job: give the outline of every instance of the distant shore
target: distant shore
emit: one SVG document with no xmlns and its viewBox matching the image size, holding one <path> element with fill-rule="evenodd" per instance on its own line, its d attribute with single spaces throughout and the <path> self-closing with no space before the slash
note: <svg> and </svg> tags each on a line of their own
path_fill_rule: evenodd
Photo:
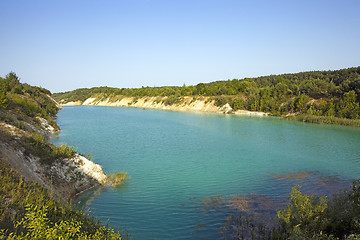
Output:
<svg viewBox="0 0 360 240">
<path fill-rule="evenodd" d="M 120 98 L 90 97 L 83 102 L 81 101 L 61 103 L 62 106 L 68 106 L 85 105 L 100 106 L 123 107 L 130 107 L 165 110 L 184 112 L 203 112 L 218 113 L 251 116 L 270 116 L 270 113 L 244 110 L 233 110 L 228 103 L 222 106 L 216 106 L 215 101 L 210 98 L 212 97 L 195 97 L 187 96 L 180 99 L 181 100 L 171 104 L 166 104 L 167 97 L 143 97 L 139 98 L 135 97 L 118 97 Z M 356 119 L 349 119 L 330 116 L 318 116 L 307 114 L 289 114 L 280 117 L 286 120 L 292 120 L 310 123 L 339 125 L 356 127 L 360 127 L 360 120 Z"/>
<path fill-rule="evenodd" d="M 234 111 L 228 103 L 222 106 L 216 106 L 215 101 L 208 97 L 184 97 L 178 102 L 171 104 L 166 104 L 167 97 L 162 97 L 159 102 L 159 97 L 143 97 L 139 98 L 133 97 L 124 97 L 119 99 L 114 100 L 109 98 L 88 98 L 83 102 L 79 101 L 73 102 L 62 103 L 63 106 L 87 105 L 100 106 L 125 107 L 132 107 L 152 109 L 169 110 L 173 111 L 188 112 L 205 112 L 220 113 L 241 115 L 256 116 L 268 116 L 269 113 L 244 110 L 238 110 Z"/>
</svg>

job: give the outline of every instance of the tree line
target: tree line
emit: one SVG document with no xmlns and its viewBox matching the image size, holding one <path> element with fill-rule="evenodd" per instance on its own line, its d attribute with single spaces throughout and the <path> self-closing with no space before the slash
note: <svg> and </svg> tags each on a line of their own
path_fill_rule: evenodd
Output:
<svg viewBox="0 0 360 240">
<path fill-rule="evenodd" d="M 272 115 L 281 116 L 291 114 L 305 114 L 315 116 L 334 117 L 352 119 L 359 119 L 360 115 L 360 67 L 351 68 L 332 71 L 314 71 L 291 74 L 272 75 L 253 78 L 236 79 L 186 86 L 143 87 L 139 88 L 118 88 L 104 87 L 84 88 L 66 92 L 53 94 L 55 99 L 67 102 L 72 101 L 83 101 L 92 96 L 99 95 L 106 97 L 118 96 L 119 95 L 129 97 L 171 97 L 175 99 L 179 99 L 184 96 L 207 96 L 212 98 L 218 106 L 228 103 L 234 110 L 242 109 L 252 111 L 259 111 L 271 113 Z M 171 101 L 175 103 L 178 101 Z"/>
</svg>

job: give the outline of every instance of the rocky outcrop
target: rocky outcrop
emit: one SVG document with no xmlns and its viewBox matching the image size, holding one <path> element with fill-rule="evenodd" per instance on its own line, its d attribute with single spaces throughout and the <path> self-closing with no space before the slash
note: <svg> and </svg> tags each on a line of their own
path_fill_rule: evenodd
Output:
<svg viewBox="0 0 360 240">
<path fill-rule="evenodd" d="M 47 120 L 38 116 L 38 117 L 35 118 L 40 122 L 41 128 L 37 130 L 39 131 L 44 135 L 54 134 L 55 133 L 59 131 L 49 124 Z"/>
<path fill-rule="evenodd" d="M 63 103 L 63 105 L 90 105 L 103 106 L 126 107 L 133 107 L 155 109 L 167 110 L 176 111 L 195 111 L 202 112 L 225 113 L 231 113 L 241 115 L 247 115 L 266 116 L 269 114 L 262 112 L 253 112 L 245 110 L 240 110 L 234 111 L 228 103 L 222 106 L 215 106 L 215 100 L 213 100 L 209 97 L 181 97 L 171 104 L 167 104 L 168 97 L 140 97 L 142 98 L 117 96 L 112 98 L 108 97 L 107 98 L 101 97 L 91 97 L 87 99 L 83 102 L 78 101 L 76 102 L 71 102 Z"/>
<path fill-rule="evenodd" d="M 108 178 L 103 171 L 102 166 L 98 165 L 82 156 L 76 153 L 73 158 L 57 159 L 51 164 L 47 164 L 41 163 L 40 158 L 29 153 L 23 145 L 24 138 L 28 137 L 29 133 L 14 126 L 0 121 L 0 134 L 1 138 L 0 143 L 0 158 L 21 174 L 25 180 L 36 182 L 43 186 L 51 192 L 56 199 L 65 202 L 69 201 L 73 196 L 83 191 L 99 185 L 103 185 L 107 184 Z M 41 133 L 41 132 L 49 130 L 48 125 L 40 119 L 42 128 L 37 130 Z"/>
</svg>

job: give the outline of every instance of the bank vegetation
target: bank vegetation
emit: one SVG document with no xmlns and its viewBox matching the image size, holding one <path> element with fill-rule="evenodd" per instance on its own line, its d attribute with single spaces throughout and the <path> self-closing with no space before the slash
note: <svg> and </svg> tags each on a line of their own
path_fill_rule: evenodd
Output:
<svg viewBox="0 0 360 240">
<path fill-rule="evenodd" d="M 101 166 L 94 163 L 77 153 L 75 148 L 67 145 L 56 146 L 49 142 L 49 137 L 54 133 L 60 130 L 56 122 L 56 114 L 61 107 L 51 96 L 50 91 L 40 87 L 36 87 L 21 83 L 17 75 L 11 71 L 5 78 L 0 78 L 0 239 L 125 239 L 126 235 L 120 236 L 120 233 L 102 224 L 93 217 L 87 215 L 83 212 L 72 209 L 69 203 L 70 198 L 80 192 L 90 188 L 109 183 L 109 179 L 104 173 Z M 125 178 L 124 174 L 115 179 L 118 183 Z"/>
<path fill-rule="evenodd" d="M 103 87 L 85 88 L 72 91 L 53 94 L 54 98 L 60 103 L 77 102 L 81 104 L 90 98 L 115 102 L 125 97 L 132 97 L 135 102 L 140 98 L 147 97 L 154 97 L 158 98 L 157 102 L 161 102 L 165 105 L 179 104 L 187 97 L 191 97 L 195 100 L 205 96 L 209 101 L 213 101 L 216 106 L 223 106 L 227 104 L 231 107 L 231 111 L 243 110 L 269 113 L 274 116 L 281 116 L 288 119 L 316 123 L 337 124 L 355 126 L 360 126 L 360 67 L 351 68 L 332 71 L 317 71 L 265 76 L 253 78 L 236 79 L 186 86 L 145 87 L 139 88 L 119 88 Z"/>
</svg>

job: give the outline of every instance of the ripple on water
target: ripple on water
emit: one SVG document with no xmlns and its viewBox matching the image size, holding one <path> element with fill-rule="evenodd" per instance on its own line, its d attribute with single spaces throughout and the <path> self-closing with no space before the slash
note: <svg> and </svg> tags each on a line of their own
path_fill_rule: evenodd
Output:
<svg viewBox="0 0 360 240">
<path fill-rule="evenodd" d="M 58 143 L 64 142 L 78 147 L 80 152 L 88 153 L 92 151 L 96 163 L 102 164 L 106 172 L 127 171 L 131 177 L 124 185 L 118 188 L 107 188 L 91 194 L 85 192 L 73 202 L 79 208 L 89 207 L 97 217 L 109 222 L 111 226 L 125 228 L 137 239 L 222 239 L 220 227 L 224 225 L 228 216 L 232 214 L 240 214 L 240 209 L 233 208 L 228 201 L 249 196 L 247 208 L 259 208 L 253 212 L 263 213 L 271 203 L 265 201 L 285 201 L 294 184 L 302 185 L 301 191 L 312 193 L 330 194 L 348 184 L 345 178 L 354 178 L 359 176 L 360 170 L 359 160 L 360 138 L 360 129 L 299 123 L 270 118 L 233 117 L 218 115 L 188 114 L 162 111 L 152 111 L 129 108 L 84 107 L 80 106 L 59 111 L 58 121 L 62 131 L 54 141 Z M 201 200 L 210 199 L 205 206 Z M 291 177 L 287 177 L 290 172 L 296 172 Z M 216 199 L 219 194 L 222 200 Z M 298 173 L 300 171 L 310 174 Z M 197 201 L 191 200 L 195 197 Z"/>
</svg>

